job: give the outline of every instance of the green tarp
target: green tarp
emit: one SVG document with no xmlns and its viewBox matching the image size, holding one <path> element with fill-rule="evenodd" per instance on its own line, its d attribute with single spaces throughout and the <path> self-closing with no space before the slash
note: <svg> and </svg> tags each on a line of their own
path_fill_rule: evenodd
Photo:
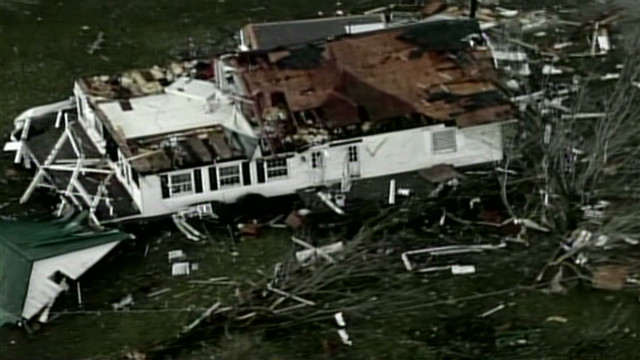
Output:
<svg viewBox="0 0 640 360">
<path fill-rule="evenodd" d="M 33 262 L 126 239 L 131 235 L 115 230 L 93 231 L 81 225 L 85 217 L 85 213 L 68 220 L 12 220 L 0 219 L 0 325 L 8 323 L 14 323 L 20 320 L 29 284 Z"/>
</svg>

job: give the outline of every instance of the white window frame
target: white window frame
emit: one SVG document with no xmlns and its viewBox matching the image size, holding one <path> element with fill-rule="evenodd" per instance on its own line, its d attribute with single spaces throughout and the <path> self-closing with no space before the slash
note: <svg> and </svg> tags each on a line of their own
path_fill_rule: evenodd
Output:
<svg viewBox="0 0 640 360">
<path fill-rule="evenodd" d="M 431 138 L 431 147 L 434 154 L 438 154 L 455 153 L 458 147 L 457 144 L 457 133 L 456 129 L 448 129 L 444 130 L 438 131 L 432 133 Z M 447 147 L 439 148 L 438 141 L 448 141 L 452 144 Z M 437 137 L 440 136 L 451 136 L 451 139 L 438 140 Z"/>
<path fill-rule="evenodd" d="M 235 164 L 237 165 L 233 165 L 221 166 L 217 167 L 217 171 L 218 185 L 219 189 L 225 189 L 237 187 L 242 186 L 243 179 L 242 176 L 242 172 L 239 164 Z M 237 170 L 237 174 L 222 174 L 223 170 L 232 169 L 234 168 Z M 223 184 L 223 180 L 229 180 L 231 179 L 237 179 L 237 182 L 233 182 L 225 184 Z"/>
<path fill-rule="evenodd" d="M 193 172 L 191 171 L 184 171 L 186 172 L 174 173 L 168 174 L 168 183 L 167 185 L 169 189 L 169 193 L 171 198 L 176 197 L 190 195 L 195 193 L 195 188 Z M 174 186 L 178 186 L 174 182 L 174 177 L 183 176 L 188 175 L 190 180 L 189 182 L 185 181 L 181 182 L 182 186 L 186 186 L 184 188 L 177 192 L 174 191 Z"/>
<path fill-rule="evenodd" d="M 264 164 L 265 168 L 265 174 L 267 181 L 288 178 L 289 174 L 288 158 L 275 158 L 266 160 Z M 279 171 L 283 171 L 281 170 L 285 170 L 284 174 L 279 174 L 271 175 L 270 172 L 273 173 Z M 284 165 L 281 163 L 284 162 Z M 273 165 L 276 164 L 276 166 Z"/>
</svg>

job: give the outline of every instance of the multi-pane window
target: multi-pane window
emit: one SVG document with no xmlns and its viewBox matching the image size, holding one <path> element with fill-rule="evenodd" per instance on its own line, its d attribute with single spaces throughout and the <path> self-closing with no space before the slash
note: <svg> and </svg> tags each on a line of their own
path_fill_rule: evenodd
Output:
<svg viewBox="0 0 640 360">
<path fill-rule="evenodd" d="M 271 159 L 266 161 L 266 170 L 268 179 L 280 178 L 288 176 L 288 172 L 287 159 L 285 158 L 281 158 L 277 159 Z"/>
<path fill-rule="evenodd" d="M 222 167 L 218 168 L 219 184 L 221 188 L 225 188 L 234 187 L 240 185 L 241 181 L 240 167 L 237 164 L 232 166 Z"/>
<path fill-rule="evenodd" d="M 348 158 L 349 162 L 358 162 L 358 150 L 357 146 L 349 146 L 348 149 Z"/>
<path fill-rule="evenodd" d="M 443 153 L 454 152 L 457 150 L 456 141 L 456 133 L 455 129 L 433 132 L 432 135 L 432 147 L 434 153 Z"/>
<path fill-rule="evenodd" d="M 311 155 L 311 162 L 312 168 L 317 168 L 322 167 L 322 153 L 320 152 L 312 152 Z"/>
<path fill-rule="evenodd" d="M 193 193 L 193 181 L 191 172 L 186 172 L 188 173 L 183 173 L 179 174 L 171 175 L 169 179 L 169 188 L 171 192 L 171 196 L 182 195 Z"/>
</svg>

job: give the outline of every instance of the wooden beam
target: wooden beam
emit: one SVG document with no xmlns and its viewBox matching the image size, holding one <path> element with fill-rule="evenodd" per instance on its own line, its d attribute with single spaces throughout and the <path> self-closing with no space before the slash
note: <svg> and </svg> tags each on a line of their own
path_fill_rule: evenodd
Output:
<svg viewBox="0 0 640 360">
<path fill-rule="evenodd" d="M 54 160 L 55 158 L 67 139 L 68 135 L 67 132 L 63 132 L 62 134 L 54 146 L 54 147 L 42 166 L 38 166 L 38 170 L 27 189 L 25 191 L 20 199 L 20 203 L 22 204 L 28 201 L 33 192 L 40 182 L 41 178 L 46 174 L 44 166 L 50 165 Z"/>
<path fill-rule="evenodd" d="M 19 142 L 19 146 L 14 158 L 14 163 L 17 164 L 21 162 L 22 158 L 23 149 L 26 147 L 26 142 L 31 123 L 31 118 L 27 118 L 23 127 L 21 135 Z"/>
</svg>

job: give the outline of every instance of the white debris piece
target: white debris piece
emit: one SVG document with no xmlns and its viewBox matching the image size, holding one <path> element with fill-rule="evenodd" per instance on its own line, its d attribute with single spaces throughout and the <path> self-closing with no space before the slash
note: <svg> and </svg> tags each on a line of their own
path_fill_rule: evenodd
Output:
<svg viewBox="0 0 640 360">
<path fill-rule="evenodd" d="M 396 181 L 395 179 L 391 179 L 389 184 L 388 203 L 388 204 L 392 205 L 395 204 L 396 192 Z"/>
<path fill-rule="evenodd" d="M 511 89 L 516 90 L 520 88 L 520 84 L 517 80 L 513 79 L 510 79 L 506 81 L 506 86 Z"/>
<path fill-rule="evenodd" d="M 609 37 L 607 28 L 602 27 L 604 28 L 599 28 L 597 32 L 597 42 L 599 49 L 601 53 L 608 53 L 611 49 L 611 45 Z"/>
<path fill-rule="evenodd" d="M 411 189 L 405 188 L 401 188 L 397 189 L 397 194 L 401 196 L 410 196 L 411 194 Z"/>
<path fill-rule="evenodd" d="M 497 7 L 496 9 L 498 13 L 501 17 L 505 17 L 509 18 L 514 17 L 518 15 L 518 10 L 512 10 L 500 7 Z"/>
<path fill-rule="evenodd" d="M 339 312 L 335 314 L 334 317 L 338 326 L 343 327 L 347 326 L 346 325 L 346 323 L 344 319 L 343 314 L 342 312 Z"/>
<path fill-rule="evenodd" d="M 545 320 L 548 322 L 568 323 L 568 319 L 564 317 L 560 316 L 550 316 Z"/>
<path fill-rule="evenodd" d="M 545 75 L 556 75 L 563 74 L 563 72 L 561 69 L 557 68 L 550 64 L 545 64 L 542 69 L 542 74 Z"/>
<path fill-rule="evenodd" d="M 118 302 L 113 304 L 112 305 L 113 310 L 115 311 L 123 309 L 129 306 L 134 304 L 134 300 L 132 294 L 128 294 Z"/>
<path fill-rule="evenodd" d="M 494 21 L 490 21 L 488 22 L 481 22 L 480 25 L 480 29 L 484 31 L 498 26 L 499 24 L 498 22 Z"/>
<path fill-rule="evenodd" d="M 318 192 L 317 195 L 328 207 L 336 213 L 340 215 L 345 215 L 344 211 L 337 205 L 332 201 L 330 194 L 329 194 L 322 192 Z"/>
<path fill-rule="evenodd" d="M 452 265 L 451 270 L 452 274 L 457 275 L 466 275 L 473 274 L 477 271 L 474 265 Z"/>
<path fill-rule="evenodd" d="M 550 230 L 544 226 L 540 225 L 532 220 L 528 219 L 515 219 L 514 222 L 515 225 L 521 224 L 525 227 L 531 229 L 543 232 L 549 232 Z"/>
<path fill-rule="evenodd" d="M 178 250 L 173 250 L 168 252 L 168 260 L 170 263 L 176 260 L 181 260 L 185 258 L 186 256 L 182 249 L 181 251 L 180 249 Z"/>
<path fill-rule="evenodd" d="M 13 152 L 18 151 L 21 147 L 21 143 L 18 141 L 8 141 L 10 142 L 6 142 L 4 146 L 3 151 L 8 152 Z"/>
<path fill-rule="evenodd" d="M 329 255 L 342 251 L 344 249 L 344 245 L 341 241 L 318 247 L 314 247 L 300 239 L 292 238 L 294 242 L 307 248 L 296 252 L 296 258 L 301 265 L 305 266 L 313 264 L 317 259 L 321 257 L 327 260 L 332 263 L 335 262 L 335 259 Z"/>
<path fill-rule="evenodd" d="M 189 262 L 177 262 L 172 265 L 172 276 L 176 276 L 189 275 L 190 273 L 190 266 Z"/>
<path fill-rule="evenodd" d="M 547 124 L 546 123 L 545 128 L 543 139 L 544 144 L 549 144 L 551 136 L 552 128 L 551 124 Z"/>
<path fill-rule="evenodd" d="M 573 45 L 573 42 L 564 42 L 560 43 L 557 43 L 553 45 L 553 49 L 558 50 L 560 50 Z"/>
<path fill-rule="evenodd" d="M 349 336 L 346 330 L 344 329 L 340 329 L 339 328 L 338 333 L 343 343 L 344 344 L 350 346 L 352 345 L 352 341 L 349 338 Z"/>
<path fill-rule="evenodd" d="M 493 51 L 494 59 L 500 61 L 521 62 L 525 62 L 529 59 L 526 53 L 522 51 L 506 51 L 496 50 Z"/>
<path fill-rule="evenodd" d="M 505 308 L 506 306 L 505 304 L 501 304 L 485 312 L 478 316 L 482 318 L 487 317 Z"/>
<path fill-rule="evenodd" d="M 600 79 L 600 80 L 605 81 L 612 80 L 616 80 L 620 78 L 620 74 L 618 73 L 608 73 L 606 74 L 601 76 Z"/>
</svg>

